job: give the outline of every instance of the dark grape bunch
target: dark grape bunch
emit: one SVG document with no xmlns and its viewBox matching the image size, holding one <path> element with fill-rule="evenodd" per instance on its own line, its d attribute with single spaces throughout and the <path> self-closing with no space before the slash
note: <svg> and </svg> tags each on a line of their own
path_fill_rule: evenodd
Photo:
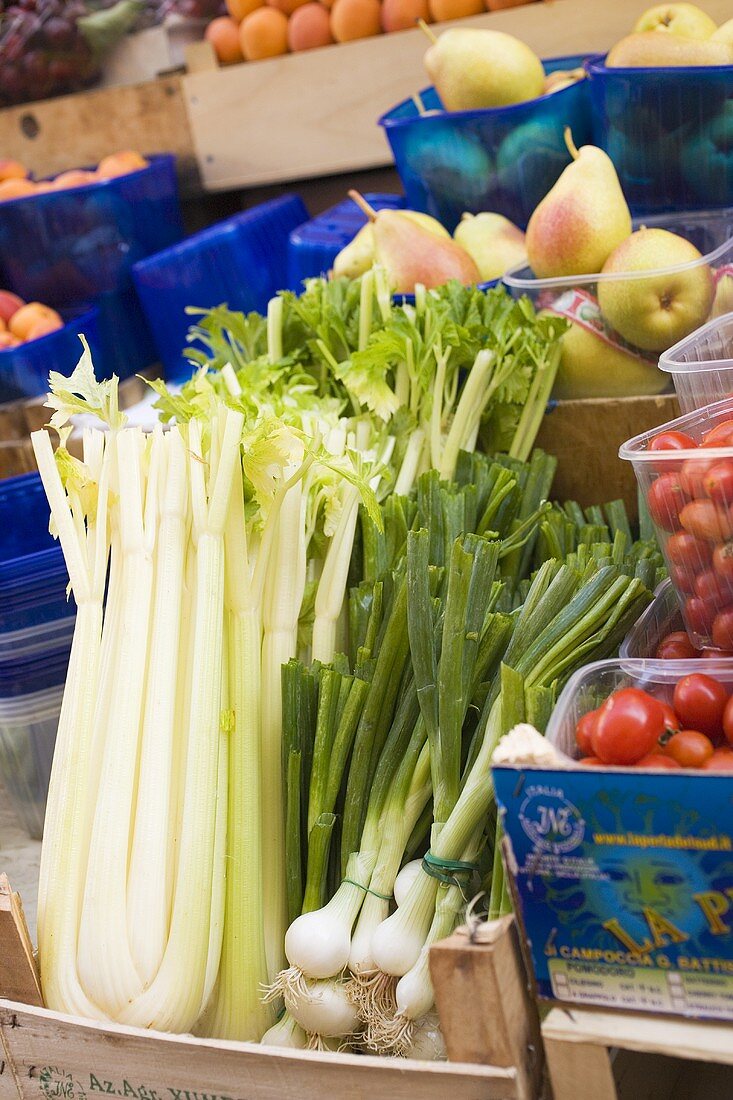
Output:
<svg viewBox="0 0 733 1100">
<path fill-rule="evenodd" d="M 89 14 L 86 5 L 80 0 L 14 0 L 10 3 L 0 0 L 0 105 L 5 106 L 83 89 L 95 81 L 100 73 L 99 65 L 77 23 L 78 19 Z"/>
</svg>

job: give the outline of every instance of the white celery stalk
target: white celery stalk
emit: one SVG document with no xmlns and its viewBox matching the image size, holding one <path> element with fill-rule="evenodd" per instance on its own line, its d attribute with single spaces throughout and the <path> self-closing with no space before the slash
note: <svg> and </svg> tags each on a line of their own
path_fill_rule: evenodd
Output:
<svg viewBox="0 0 733 1100">
<path fill-rule="evenodd" d="M 163 958 L 169 930 L 172 846 L 171 828 L 176 702 L 179 681 L 181 616 L 185 554 L 186 514 L 188 482 L 185 446 L 179 431 L 175 428 L 164 435 L 163 461 L 160 468 L 159 522 L 150 646 L 143 717 L 139 777 L 131 857 L 128 876 L 127 921 L 131 952 L 145 987 L 153 979 Z"/>
<path fill-rule="evenodd" d="M 337 624 L 343 606 L 358 514 L 360 496 L 357 488 L 347 483 L 344 491 L 342 509 L 335 532 L 330 540 L 316 594 L 314 610 L 315 615 L 312 636 L 312 659 L 326 664 L 332 661 L 335 650 Z"/>
</svg>

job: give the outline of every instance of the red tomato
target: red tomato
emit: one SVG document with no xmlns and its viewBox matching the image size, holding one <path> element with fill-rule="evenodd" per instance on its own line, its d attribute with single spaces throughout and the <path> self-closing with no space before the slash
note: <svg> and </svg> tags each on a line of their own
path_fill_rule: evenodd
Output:
<svg viewBox="0 0 733 1100">
<path fill-rule="evenodd" d="M 704 569 L 709 565 L 712 555 L 710 545 L 706 541 L 696 538 L 688 532 L 683 530 L 673 534 L 668 538 L 665 549 L 666 554 L 670 562 L 683 568 L 690 572 L 696 573 Z"/>
<path fill-rule="evenodd" d="M 728 507 L 733 503 L 733 461 L 724 459 L 713 463 L 704 477 L 704 485 L 707 495 L 717 504 Z"/>
<path fill-rule="evenodd" d="M 657 744 L 665 729 L 665 713 L 661 702 L 640 689 L 634 688 L 624 688 L 613 693 L 600 708 L 592 738 L 594 752 L 604 763 L 624 765 L 633 764 L 651 751 Z"/>
<path fill-rule="evenodd" d="M 699 655 L 685 630 L 671 633 L 661 640 L 656 650 L 655 658 L 665 660 L 678 660 L 695 659 Z"/>
<path fill-rule="evenodd" d="M 703 766 L 703 770 L 719 772 L 726 772 L 733 771 L 733 750 L 722 748 L 716 749 Z"/>
<path fill-rule="evenodd" d="M 659 750 L 648 754 L 640 760 L 636 762 L 635 767 L 640 768 L 658 768 L 668 770 L 678 770 L 681 766 L 671 757 L 667 756 Z"/>
<path fill-rule="evenodd" d="M 665 753 L 684 768 L 700 768 L 713 753 L 714 747 L 710 739 L 698 731 L 685 729 L 674 734 L 665 745 Z"/>
<path fill-rule="evenodd" d="M 699 653 L 699 657 L 702 659 L 714 659 L 719 660 L 722 658 L 728 658 L 733 657 L 733 650 L 728 650 L 707 648 L 703 648 Z"/>
<path fill-rule="evenodd" d="M 680 473 L 680 480 L 683 490 L 690 496 L 696 498 L 706 497 L 705 478 L 710 467 L 716 463 L 714 459 L 695 458 L 686 460 L 682 465 Z"/>
<path fill-rule="evenodd" d="M 685 602 L 684 618 L 687 626 L 693 633 L 703 637 L 709 637 L 715 615 L 715 608 L 710 606 L 696 596 L 692 596 Z"/>
<path fill-rule="evenodd" d="M 594 729 L 598 714 L 598 710 L 593 710 L 582 716 L 576 725 L 575 734 L 578 747 L 584 756 L 592 755 L 592 733 Z"/>
<path fill-rule="evenodd" d="M 672 430 L 659 433 L 649 443 L 649 451 L 685 451 L 698 448 L 696 441 L 685 433 Z M 660 473 L 676 471 L 681 468 L 682 463 L 666 460 L 655 465 L 656 470 Z"/>
<path fill-rule="evenodd" d="M 603 767 L 605 766 L 601 760 L 597 757 L 592 755 L 586 756 L 579 759 L 578 763 L 584 766 L 595 767 Z"/>
<path fill-rule="evenodd" d="M 712 625 L 711 635 L 713 644 L 716 648 L 723 650 L 728 650 L 733 649 L 733 607 L 727 607 L 722 610 L 716 615 Z"/>
<path fill-rule="evenodd" d="M 733 586 L 733 543 L 727 542 L 718 545 L 714 548 L 712 559 L 713 567 L 719 575 Z"/>
<path fill-rule="evenodd" d="M 733 445 L 733 420 L 728 420 L 722 422 L 704 434 L 700 447 L 723 447 Z"/>
<path fill-rule="evenodd" d="M 695 575 L 681 566 L 671 564 L 669 568 L 669 575 L 675 588 L 686 595 L 693 595 L 695 591 Z"/>
<path fill-rule="evenodd" d="M 684 727 L 690 729 L 699 731 L 713 740 L 718 738 L 722 730 L 723 716 L 729 695 L 725 686 L 718 681 L 703 673 L 691 673 L 678 681 L 674 691 L 673 706 Z"/>
<path fill-rule="evenodd" d="M 727 701 L 723 714 L 723 731 L 726 739 L 732 747 L 733 745 L 733 696 Z"/>
<path fill-rule="evenodd" d="M 681 723 L 672 706 L 666 703 L 661 703 L 664 713 L 665 730 L 678 731 L 681 729 Z"/>
<path fill-rule="evenodd" d="M 679 515 L 679 521 L 684 528 L 697 538 L 715 543 L 724 542 L 733 535 L 733 524 L 727 511 L 708 500 L 695 500 L 684 505 Z M 662 499 L 669 499 L 670 490 L 667 490 L 667 496 Z M 671 478 L 676 475 L 666 475 Z"/>
<path fill-rule="evenodd" d="M 696 595 L 705 602 L 717 607 L 721 607 L 733 602 L 733 590 L 721 576 L 713 570 L 709 570 L 698 575 L 694 581 L 694 590 Z"/>
<path fill-rule="evenodd" d="M 656 525 L 668 531 L 677 530 L 680 526 L 680 511 L 687 502 L 687 497 L 681 486 L 680 477 L 677 473 L 663 473 L 652 483 L 647 496 L 647 506 L 651 517 Z"/>
</svg>

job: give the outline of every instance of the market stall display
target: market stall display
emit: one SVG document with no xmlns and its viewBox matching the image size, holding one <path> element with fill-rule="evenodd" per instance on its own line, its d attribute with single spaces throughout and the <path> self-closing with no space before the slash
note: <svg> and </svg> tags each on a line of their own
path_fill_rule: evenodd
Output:
<svg viewBox="0 0 733 1100">
<path fill-rule="evenodd" d="M 732 209 L 726 196 L 675 191 L 711 114 L 679 124 L 679 99 L 692 72 L 715 101 L 715 149 L 724 148 L 732 31 L 691 4 L 669 4 L 637 14 L 600 63 L 584 54 L 546 63 L 518 37 L 492 27 L 430 29 L 425 65 L 435 87 L 412 98 L 411 133 L 439 125 L 443 135 L 403 195 L 366 195 L 344 180 L 344 203 L 311 220 L 301 198 L 285 193 L 183 238 L 172 156 L 123 152 L 39 182 L 8 156 L 0 173 L 0 361 L 73 333 L 82 348 L 49 374 L 29 443 L 39 472 L 0 482 L 0 778 L 20 824 L 41 842 L 36 964 L 13 887 L 0 876 L 0 999 L 0 1038 L 18 1091 L 83 1097 L 99 1089 L 149 1100 L 165 1095 L 268 1096 L 363 1095 L 539 1100 L 543 1090 L 537 1002 L 730 1024 L 733 717 L 733 400 L 728 392 Z M 274 54 L 303 32 L 311 8 L 237 4 L 208 31 L 233 63 L 256 21 Z M 654 73 L 660 93 L 643 120 L 658 135 L 666 119 L 675 174 L 656 156 L 655 177 L 629 180 L 623 156 L 633 144 L 630 97 L 650 98 Z M 145 338 L 144 309 L 162 361 L 139 380 L 146 397 L 124 409 L 118 375 L 135 369 L 126 341 Z M 558 1082 L 570 1075 L 560 1033 L 547 1022 Z M 41 401 L 39 366 L 5 376 Z M 608 1057 L 586 1048 L 603 1077 L 598 1100 L 615 1096 Z M 623 459 L 640 493 L 611 500 Z M 344 1 L 335 0 L 327 31 L 346 40 Z M 614 110 L 623 141 L 616 152 L 603 126 Z M 707 149 L 697 157 L 704 184 L 715 172 Z M 110 339 L 125 371 L 109 371 Z M 0 429 L 18 421 L 0 406 Z"/>
</svg>

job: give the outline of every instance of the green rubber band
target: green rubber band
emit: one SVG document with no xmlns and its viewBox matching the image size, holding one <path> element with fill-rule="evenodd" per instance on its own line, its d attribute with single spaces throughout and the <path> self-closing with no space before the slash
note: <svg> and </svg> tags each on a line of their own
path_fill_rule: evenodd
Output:
<svg viewBox="0 0 733 1100">
<path fill-rule="evenodd" d="M 464 861 L 443 859 L 435 856 L 429 851 L 423 856 L 422 867 L 426 873 L 446 885 L 456 886 L 460 889 L 462 885 L 458 877 L 460 875 L 468 877 L 478 869 L 478 863 Z M 452 872 L 451 875 L 445 872 Z"/>
<path fill-rule="evenodd" d="M 370 888 L 356 881 L 349 878 L 342 879 L 342 883 L 347 883 L 355 886 L 361 889 L 365 892 L 373 895 L 380 899 L 388 902 L 392 900 L 392 895 L 386 895 Z"/>
</svg>

